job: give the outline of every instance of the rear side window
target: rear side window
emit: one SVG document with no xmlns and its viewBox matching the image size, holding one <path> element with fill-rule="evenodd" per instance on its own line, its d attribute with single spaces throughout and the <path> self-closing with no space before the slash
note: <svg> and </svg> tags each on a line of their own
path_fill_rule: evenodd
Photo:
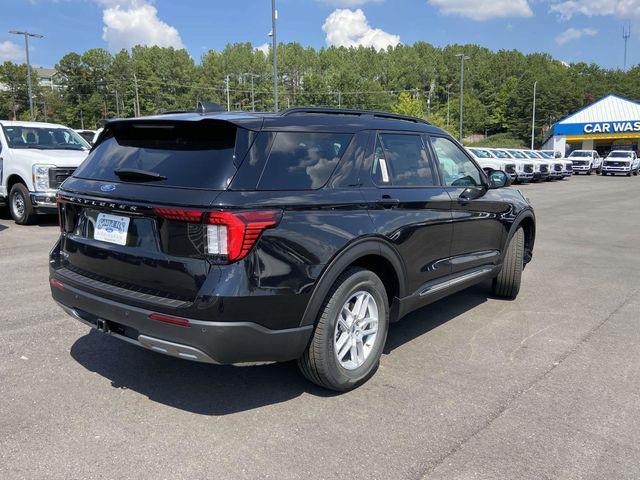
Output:
<svg viewBox="0 0 640 480">
<path fill-rule="evenodd" d="M 422 139 L 419 135 L 391 134 L 380 134 L 377 140 L 372 174 L 374 182 L 380 186 L 391 185 L 395 187 L 419 187 L 436 185 L 436 177 L 430 161 L 425 150 Z"/>
<path fill-rule="evenodd" d="M 236 169 L 236 165 L 246 153 L 249 133 L 245 130 L 224 122 L 209 122 L 194 125 L 193 122 L 161 123 L 147 123 L 114 125 L 107 134 L 107 138 L 96 147 L 75 173 L 74 177 L 115 182 L 122 180 L 114 171 L 126 169 L 133 169 L 158 174 L 162 178 L 151 182 L 154 185 L 221 190 L 226 188 Z"/>
<path fill-rule="evenodd" d="M 352 137 L 350 134 L 286 132 L 277 132 L 270 153 L 258 184 L 258 190 L 303 190 L 318 189 L 325 185 L 344 153 Z"/>
</svg>

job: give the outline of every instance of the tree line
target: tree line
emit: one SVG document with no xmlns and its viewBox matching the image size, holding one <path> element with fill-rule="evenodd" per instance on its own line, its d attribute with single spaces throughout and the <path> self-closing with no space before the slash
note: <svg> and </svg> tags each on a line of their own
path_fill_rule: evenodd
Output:
<svg viewBox="0 0 640 480">
<path fill-rule="evenodd" d="M 567 64 L 542 53 L 524 54 L 515 50 L 492 51 L 477 45 L 452 45 L 441 48 L 422 42 L 379 51 L 369 48 L 332 47 L 316 49 L 295 43 L 278 45 L 280 108 L 299 106 L 324 106 L 384 110 L 417 115 L 453 132 L 457 132 L 460 82 L 460 64 L 456 54 L 463 53 L 471 58 L 465 62 L 465 80 L 463 101 L 465 134 L 507 134 L 523 141 L 530 137 L 533 85 L 537 80 L 537 140 L 541 141 L 550 125 L 596 99 L 612 92 L 633 99 L 640 99 L 640 65 L 627 71 L 604 69 L 594 64 L 580 63 Z M 215 101 L 234 110 L 270 111 L 274 106 L 271 55 L 256 49 L 249 43 L 229 44 L 223 51 L 210 50 L 203 55 L 199 64 L 183 49 L 139 46 L 113 54 L 99 48 L 65 54 L 57 63 L 53 86 L 34 84 L 34 102 L 37 120 L 61 123 L 76 128 L 96 128 L 107 118 L 152 114 L 169 111 L 194 109 L 197 100 Z M 6 61 L 0 67 L 0 119 L 29 119 L 29 110 L 25 66 Z"/>
</svg>

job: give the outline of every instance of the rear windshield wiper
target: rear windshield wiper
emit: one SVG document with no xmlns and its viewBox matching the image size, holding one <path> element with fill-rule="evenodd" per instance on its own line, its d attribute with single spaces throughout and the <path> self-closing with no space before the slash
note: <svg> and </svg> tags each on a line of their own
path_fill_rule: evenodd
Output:
<svg viewBox="0 0 640 480">
<path fill-rule="evenodd" d="M 143 170 L 123 168 L 114 170 L 115 174 L 122 179 L 141 180 L 157 181 L 162 180 L 166 180 L 166 177 L 155 172 Z"/>
</svg>

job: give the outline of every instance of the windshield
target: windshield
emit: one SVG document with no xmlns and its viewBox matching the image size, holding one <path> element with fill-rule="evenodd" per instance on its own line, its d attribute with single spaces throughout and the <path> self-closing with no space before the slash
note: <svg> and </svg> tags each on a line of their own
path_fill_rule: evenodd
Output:
<svg viewBox="0 0 640 480">
<path fill-rule="evenodd" d="M 521 159 L 527 159 L 528 157 L 521 152 L 516 150 L 509 150 L 509 152 L 513 157 Z"/>
<path fill-rule="evenodd" d="M 571 157 L 591 157 L 592 155 L 590 151 L 574 151 L 568 156 Z"/>
<path fill-rule="evenodd" d="M 473 149 L 472 147 L 471 151 L 476 157 L 481 158 L 492 158 L 491 154 L 487 151 L 478 149 Z"/>
<path fill-rule="evenodd" d="M 491 150 L 491 153 L 495 155 L 498 158 L 504 159 L 505 158 L 512 158 L 506 152 L 498 150 Z"/>
<path fill-rule="evenodd" d="M 17 126 L 3 126 L 4 133 L 10 148 L 18 149 L 63 150 L 77 150 L 81 151 L 90 149 L 89 144 L 79 135 L 71 129 L 58 127 L 39 127 Z"/>
<path fill-rule="evenodd" d="M 539 155 L 546 159 L 550 159 L 554 158 L 554 156 L 547 152 L 542 151 L 538 152 Z"/>
<path fill-rule="evenodd" d="M 631 152 L 621 151 L 614 151 L 609 154 L 608 158 L 628 158 L 632 156 L 632 154 Z"/>
<path fill-rule="evenodd" d="M 532 151 L 525 151 L 524 153 L 530 158 L 535 159 L 537 159 L 542 158 L 539 155 Z"/>
</svg>

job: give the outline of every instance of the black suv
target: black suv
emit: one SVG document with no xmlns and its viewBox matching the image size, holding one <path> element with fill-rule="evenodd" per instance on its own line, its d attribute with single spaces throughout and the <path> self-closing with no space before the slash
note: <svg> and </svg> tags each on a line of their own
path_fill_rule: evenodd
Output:
<svg viewBox="0 0 640 480">
<path fill-rule="evenodd" d="M 390 324 L 413 310 L 486 279 L 493 279 L 493 294 L 512 299 L 518 294 L 523 267 L 531 259 L 535 235 L 535 218 L 531 206 L 518 190 L 508 188 L 508 176 L 498 170 L 487 175 L 449 134 L 419 119 L 379 112 L 307 108 L 273 113 L 178 113 L 109 122 L 86 160 L 64 184 L 58 195 L 61 235 L 50 256 L 51 295 L 71 316 L 122 340 L 179 358 L 219 364 L 297 360 L 303 375 L 328 389 L 349 390 L 366 381 L 377 368 Z"/>
</svg>

